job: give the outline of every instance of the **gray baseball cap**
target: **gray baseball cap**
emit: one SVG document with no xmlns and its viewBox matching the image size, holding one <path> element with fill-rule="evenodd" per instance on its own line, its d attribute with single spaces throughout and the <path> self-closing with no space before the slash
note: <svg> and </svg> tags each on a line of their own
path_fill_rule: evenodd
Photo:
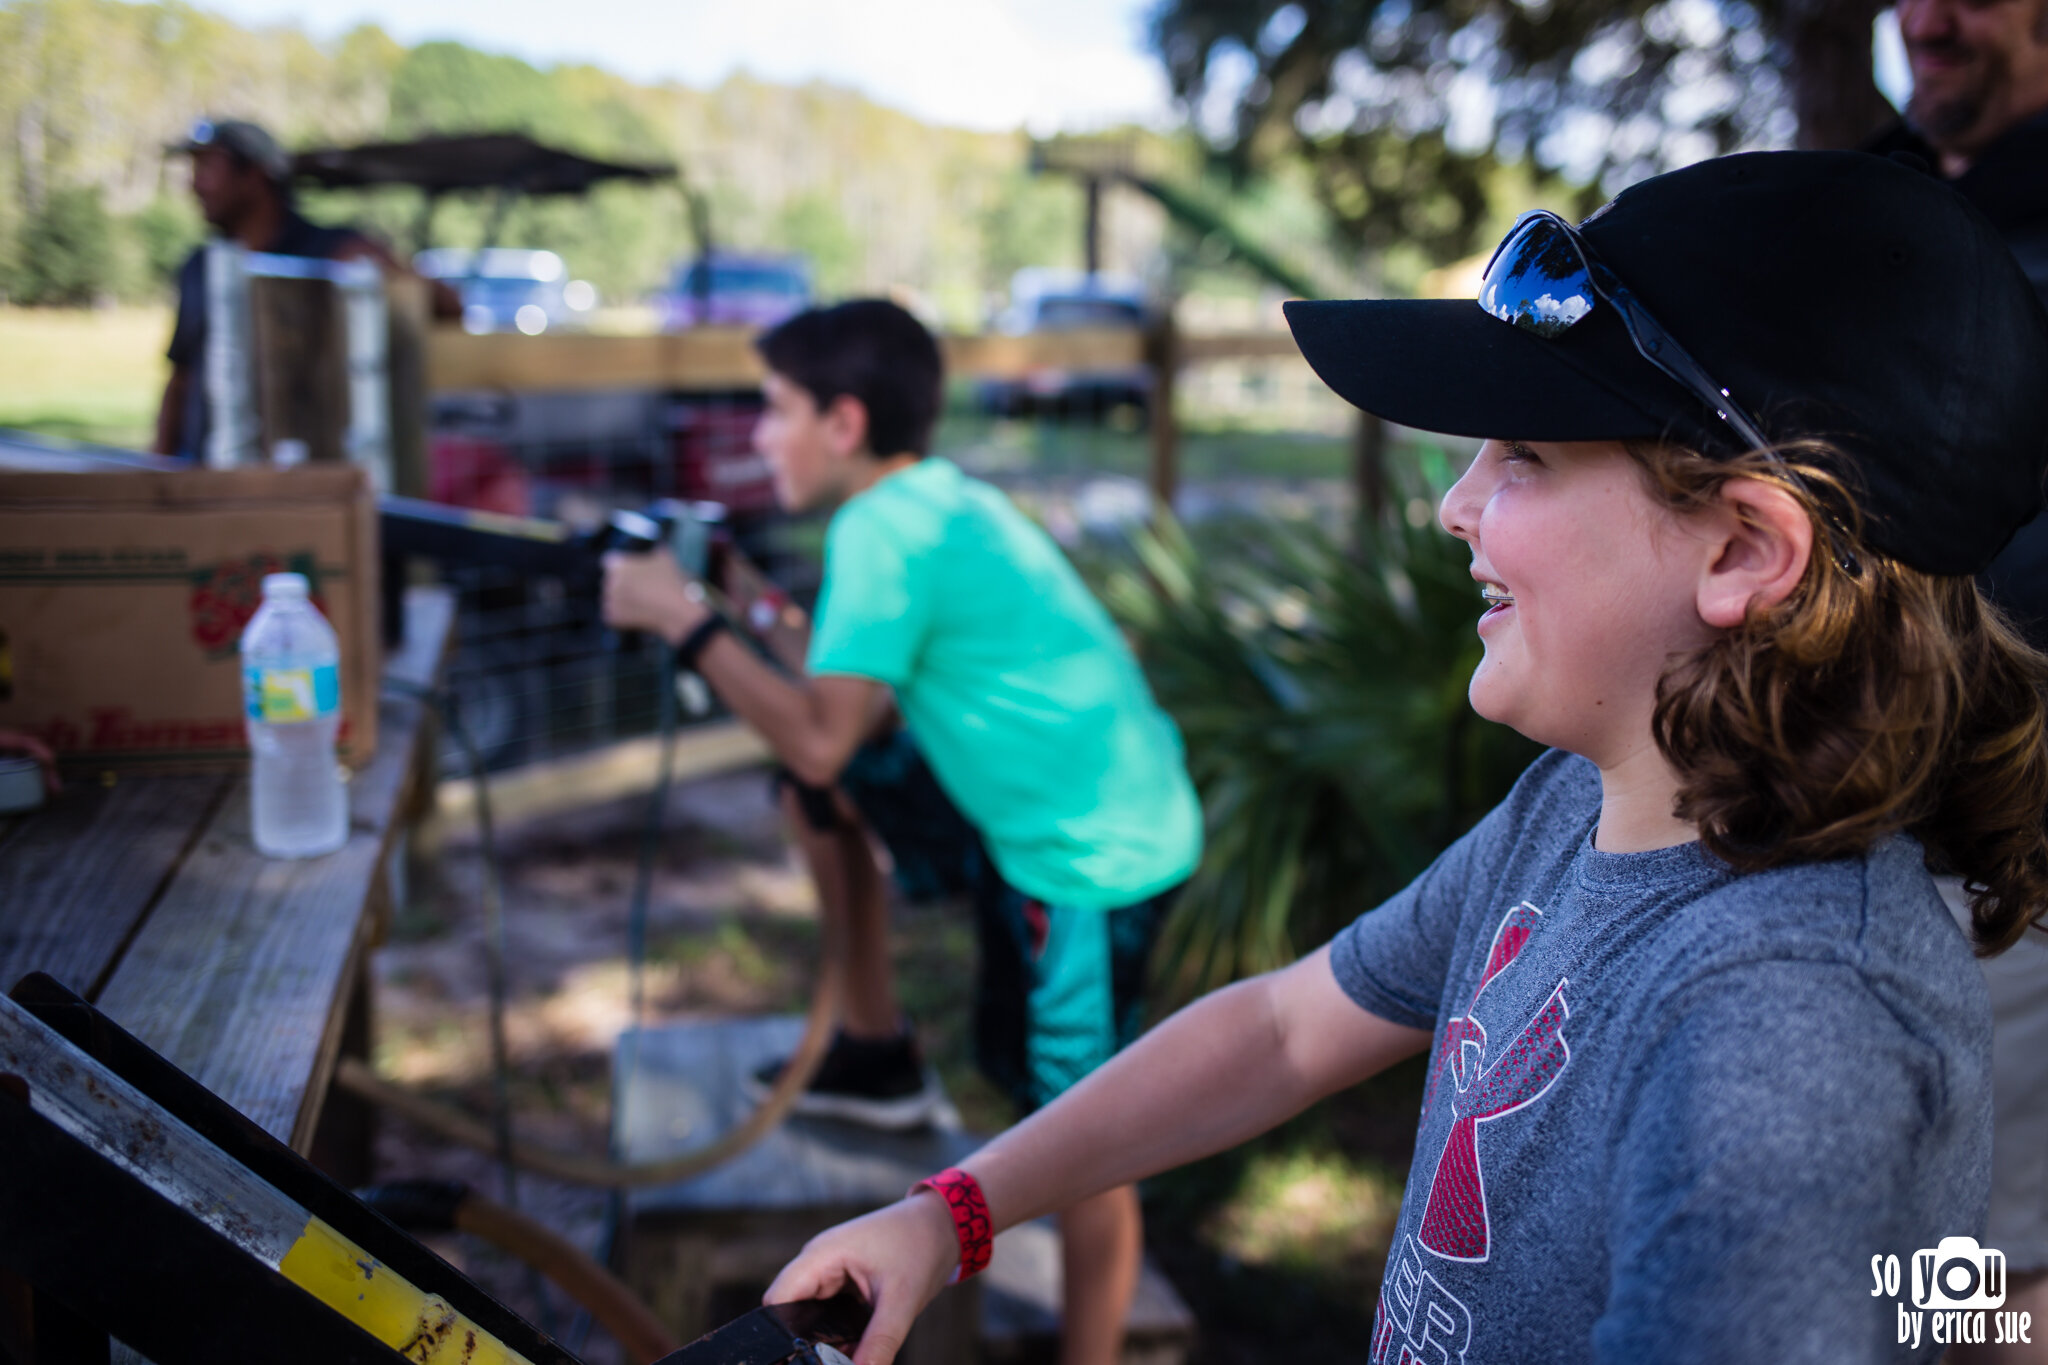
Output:
<svg viewBox="0 0 2048 1365">
<path fill-rule="evenodd" d="M 271 180 L 282 183 L 291 175 L 292 158 L 268 131 L 255 123 L 243 120 L 202 118 L 196 122 L 185 140 L 168 146 L 167 151 L 191 153 L 213 146 L 229 150 L 261 169 Z"/>
</svg>

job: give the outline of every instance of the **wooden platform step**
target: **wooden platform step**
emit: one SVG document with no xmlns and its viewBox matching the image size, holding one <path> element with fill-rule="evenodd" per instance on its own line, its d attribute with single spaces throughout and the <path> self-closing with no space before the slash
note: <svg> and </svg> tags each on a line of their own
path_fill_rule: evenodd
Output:
<svg viewBox="0 0 2048 1365">
<path fill-rule="evenodd" d="M 1043 1219 L 1005 1231 L 996 1240 L 990 1266 L 980 1278 L 982 1293 L 979 1320 L 980 1359 L 987 1365 L 1055 1365 L 1058 1359 L 1062 1281 L 1059 1234 L 1052 1219 Z M 1125 1326 L 1124 1365 L 1183 1365 L 1197 1328 L 1192 1313 L 1157 1266 L 1147 1257 Z"/>
<path fill-rule="evenodd" d="M 727 1164 L 687 1183 L 629 1193 L 618 1269 L 684 1340 L 747 1308 L 810 1236 L 831 1225 L 899 1198 L 914 1180 L 952 1163 L 980 1145 L 948 1103 L 932 1128 L 892 1135 L 841 1122 L 796 1118 Z M 750 1107 L 740 1080 L 756 1067 L 788 1054 L 802 1036 L 799 1016 L 711 1019 L 641 1031 L 622 1040 L 615 1058 L 614 1141 L 623 1160 L 657 1160 L 707 1143 L 742 1120 Z M 1060 1291 L 1059 1236 L 1050 1221 L 1015 1228 L 998 1237 L 990 1270 L 967 1285 L 946 1290 L 920 1321 L 900 1357 L 906 1365 L 957 1365 L 979 1357 L 993 1365 L 1050 1365 L 1057 1357 Z M 1194 1316 L 1149 1260 L 1127 1325 L 1126 1365 L 1181 1365 L 1193 1336 Z"/>
</svg>

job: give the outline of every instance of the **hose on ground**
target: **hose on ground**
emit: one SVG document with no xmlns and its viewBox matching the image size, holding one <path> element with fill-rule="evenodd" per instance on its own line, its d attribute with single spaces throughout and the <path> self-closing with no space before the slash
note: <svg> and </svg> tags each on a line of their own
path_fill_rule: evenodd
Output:
<svg viewBox="0 0 2048 1365">
<path fill-rule="evenodd" d="M 386 686 L 434 706 L 457 734 L 475 782 L 484 865 L 495 1120 L 489 1127 L 458 1108 L 414 1094 L 378 1076 L 365 1061 L 344 1056 L 337 1061 L 333 1084 L 428 1131 L 496 1158 L 502 1165 L 508 1202 L 517 1195 L 509 1173 L 512 1166 L 568 1182 L 617 1190 L 685 1181 L 734 1157 L 781 1124 L 814 1077 L 830 1045 L 844 995 L 846 966 L 839 927 L 830 913 L 821 914 L 821 963 L 802 1038 L 760 1105 L 741 1124 L 696 1150 L 658 1161 L 633 1164 L 528 1146 L 511 1136 L 503 1023 L 505 989 L 502 893 L 497 881 L 495 842 L 482 757 L 461 724 L 451 698 L 441 690 L 386 680 Z M 641 1027 L 646 912 L 651 895 L 654 843 L 669 784 L 678 719 L 673 687 L 661 688 L 662 757 L 636 869 L 629 948 L 632 1026 Z M 672 657 L 664 642 L 660 652 L 662 678 L 673 676 Z M 628 1075 L 637 1056 L 637 1036 L 627 1036 Z"/>
<path fill-rule="evenodd" d="M 515 1138 L 511 1144 L 511 1160 L 522 1169 L 571 1183 L 607 1188 L 636 1188 L 669 1184 L 689 1179 L 732 1158 L 781 1124 L 813 1078 L 830 1044 L 844 990 L 844 957 L 831 916 L 821 917 L 824 942 L 820 978 L 807 1015 L 802 1040 L 781 1071 L 771 1091 L 745 1121 L 709 1143 L 675 1157 L 644 1163 L 625 1163 L 529 1145 Z M 376 1105 L 440 1137 L 495 1156 L 500 1148 L 489 1125 L 452 1106 L 414 1093 L 380 1077 L 362 1060 L 344 1057 L 337 1062 L 333 1083 L 352 1095 Z"/>
<path fill-rule="evenodd" d="M 489 1199 L 460 1181 L 408 1180 L 376 1185 L 356 1192 L 363 1202 L 411 1234 L 456 1231 L 470 1234 L 504 1251 L 555 1284 L 581 1306 L 616 1339 L 636 1365 L 651 1365 L 680 1344 L 631 1290 L 581 1250 L 520 1211 Z"/>
</svg>

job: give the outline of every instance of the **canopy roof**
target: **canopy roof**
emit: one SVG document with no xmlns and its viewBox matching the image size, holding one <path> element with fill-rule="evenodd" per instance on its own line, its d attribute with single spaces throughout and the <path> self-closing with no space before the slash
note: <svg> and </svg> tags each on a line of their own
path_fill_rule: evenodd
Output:
<svg viewBox="0 0 2048 1365">
<path fill-rule="evenodd" d="M 648 182 L 675 177 L 676 166 L 666 163 L 636 164 L 602 161 L 544 145 L 523 134 L 483 134 L 427 137 L 411 141 L 301 151 L 292 158 L 295 177 L 329 188 L 398 185 L 417 187 L 431 196 L 452 191 L 502 189 L 531 195 L 582 194 L 598 182 L 615 179 Z"/>
</svg>

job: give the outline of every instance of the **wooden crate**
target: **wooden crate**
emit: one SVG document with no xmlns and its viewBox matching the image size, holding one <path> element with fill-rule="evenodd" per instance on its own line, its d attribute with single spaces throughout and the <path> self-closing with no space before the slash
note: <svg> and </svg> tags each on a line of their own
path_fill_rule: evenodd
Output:
<svg viewBox="0 0 2048 1365">
<path fill-rule="evenodd" d="M 0 697 L 0 725 L 43 738 L 67 767 L 92 775 L 107 770 L 180 772 L 233 769 L 248 763 L 238 638 L 259 603 L 262 576 L 279 571 L 303 572 L 340 642 L 342 754 L 358 770 L 375 754 L 382 660 L 377 507 L 362 469 L 320 464 L 296 469 L 166 470 L 106 468 L 87 473 L 0 469 Z"/>
</svg>

